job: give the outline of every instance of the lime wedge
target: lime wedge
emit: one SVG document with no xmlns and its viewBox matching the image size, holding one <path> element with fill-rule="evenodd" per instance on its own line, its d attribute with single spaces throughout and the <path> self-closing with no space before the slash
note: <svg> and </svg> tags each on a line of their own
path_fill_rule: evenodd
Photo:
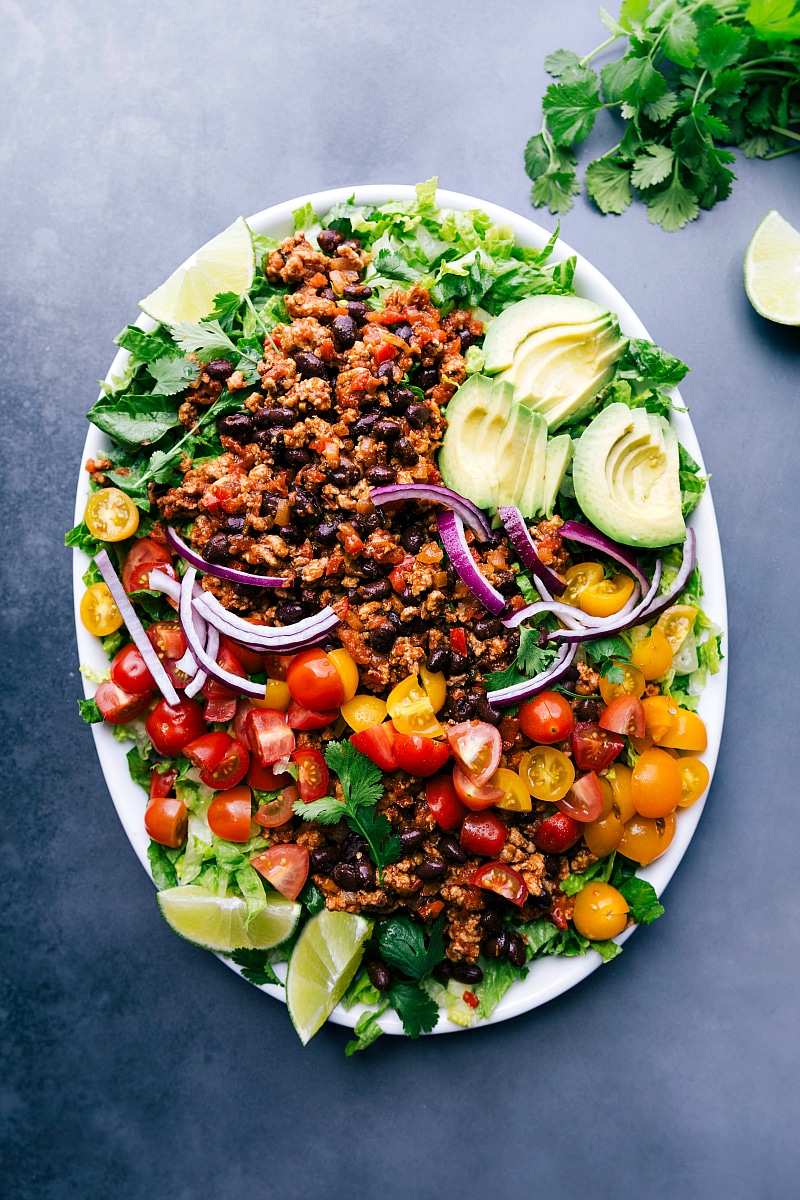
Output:
<svg viewBox="0 0 800 1200">
<path fill-rule="evenodd" d="M 242 948 L 255 949 L 269 949 L 279 944 L 292 934 L 300 918 L 301 906 L 279 895 L 267 895 L 267 906 L 252 921 L 248 929 L 244 927 L 247 910 L 245 901 L 239 896 L 219 896 L 198 885 L 185 885 L 159 891 L 157 898 L 162 915 L 173 930 L 186 940 L 206 949 L 224 952 Z"/>
<path fill-rule="evenodd" d="M 794 326 L 800 325 L 800 233 L 773 209 L 763 219 L 749 243 L 744 262 L 744 276 L 746 292 L 753 306 L 760 315 L 774 322 Z"/>
<path fill-rule="evenodd" d="M 231 292 L 241 295 L 249 289 L 253 282 L 255 267 L 255 254 L 250 231 L 243 217 L 239 217 L 233 224 L 207 243 L 188 259 L 159 287 L 139 303 L 139 307 L 155 320 L 170 325 L 183 321 L 199 321 L 212 311 L 214 298 L 218 293 Z"/>
<path fill-rule="evenodd" d="M 323 909 L 307 922 L 292 952 L 286 980 L 286 996 L 289 1013 L 301 1041 L 305 1045 L 321 1027 L 343 995 L 358 969 L 363 953 L 363 945 L 371 930 L 371 922 L 361 916 Z"/>
</svg>

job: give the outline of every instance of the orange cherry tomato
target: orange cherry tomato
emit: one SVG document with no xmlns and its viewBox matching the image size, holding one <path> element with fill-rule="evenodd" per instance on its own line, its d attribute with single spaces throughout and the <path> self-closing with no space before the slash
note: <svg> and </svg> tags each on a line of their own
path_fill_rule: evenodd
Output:
<svg viewBox="0 0 800 1200">
<path fill-rule="evenodd" d="M 525 782 L 531 795 L 538 800 L 554 803 L 567 794 L 575 779 L 575 770 L 572 760 L 562 752 L 553 747 L 539 746 L 526 753 L 520 763 L 520 776 Z"/>
<path fill-rule="evenodd" d="M 489 783 L 479 786 L 457 766 L 453 770 L 453 783 L 457 796 L 467 808 L 473 811 L 479 811 L 498 804 L 505 796 L 504 790 Z"/>
<path fill-rule="evenodd" d="M 530 794 L 526 785 L 516 772 L 503 768 L 498 768 L 491 778 L 490 785 L 501 789 L 504 793 L 503 799 L 497 802 L 497 807 L 509 811 L 531 811 L 532 805 Z"/>
<path fill-rule="evenodd" d="M 645 689 L 645 679 L 641 672 L 634 666 L 626 662 L 613 662 L 615 682 L 605 676 L 601 676 L 599 688 L 601 695 L 606 704 L 611 704 L 614 699 L 621 696 L 631 696 L 640 697 Z"/>
<path fill-rule="evenodd" d="M 85 523 L 94 537 L 107 542 L 118 542 L 133 536 L 139 525 L 139 511 L 133 501 L 118 488 L 108 487 L 97 490 L 89 497 L 84 516 Z"/>
<path fill-rule="evenodd" d="M 664 736 L 676 727 L 678 719 L 678 705 L 668 697 L 664 696 L 645 697 L 642 702 L 645 712 L 646 735 L 650 737 L 656 742 L 661 742 Z"/>
<path fill-rule="evenodd" d="M 589 881 L 577 895 L 573 915 L 573 921 L 578 932 L 591 940 L 605 940 L 614 937 L 623 931 L 627 924 L 629 909 L 628 903 L 619 891 L 608 883 L 597 881 Z"/>
<path fill-rule="evenodd" d="M 710 776 L 708 769 L 701 760 L 691 757 L 683 757 L 678 760 L 678 765 L 681 777 L 682 791 L 679 807 L 688 807 L 696 802 L 703 794 L 708 786 Z"/>
<path fill-rule="evenodd" d="M 175 849 L 179 848 L 185 840 L 188 826 L 188 812 L 184 803 L 176 798 L 168 796 L 160 796 L 152 799 L 146 809 L 144 819 L 145 829 L 151 839 L 160 844 Z"/>
<path fill-rule="evenodd" d="M 80 603 L 80 619 L 87 631 L 98 637 L 104 637 L 117 630 L 123 625 L 123 618 L 105 582 L 100 581 L 89 586 Z"/>
<path fill-rule="evenodd" d="M 642 816 L 656 818 L 665 817 L 676 808 L 681 798 L 682 790 L 680 771 L 676 760 L 663 750 L 655 747 L 640 756 L 633 769 L 631 781 L 631 796 L 637 812 Z"/>
<path fill-rule="evenodd" d="M 701 753 L 707 748 L 707 733 L 705 725 L 701 718 L 695 713 L 687 709 L 679 708 L 676 725 L 672 728 L 660 739 L 659 744 L 669 748 Z"/>
<path fill-rule="evenodd" d="M 641 673 L 644 679 L 649 682 L 662 678 L 671 667 L 673 657 L 672 648 L 662 629 L 654 626 L 646 636 L 634 645 L 631 655 L 631 662 Z"/>
<path fill-rule="evenodd" d="M 600 858 L 605 857 L 618 847 L 624 831 L 624 825 L 617 810 L 612 809 L 606 816 L 602 816 L 597 820 L 584 826 L 583 833 L 584 839 L 591 853 Z"/>
<path fill-rule="evenodd" d="M 623 763 L 615 762 L 603 778 L 611 787 L 613 795 L 613 804 L 618 812 L 623 823 L 628 821 L 635 815 L 636 811 L 631 795 L 631 789 L 632 769 Z"/>
<path fill-rule="evenodd" d="M 213 834 L 222 839 L 233 842 L 247 842 L 250 836 L 251 818 L 251 789 L 246 785 L 241 785 L 217 794 L 209 806 L 207 816 L 209 826 Z"/>
<path fill-rule="evenodd" d="M 641 865 L 646 865 L 653 861 L 666 851 L 673 839 L 676 825 L 674 812 L 662 818 L 649 818 L 637 815 L 625 824 L 623 836 L 617 847 L 618 852 Z"/>
</svg>

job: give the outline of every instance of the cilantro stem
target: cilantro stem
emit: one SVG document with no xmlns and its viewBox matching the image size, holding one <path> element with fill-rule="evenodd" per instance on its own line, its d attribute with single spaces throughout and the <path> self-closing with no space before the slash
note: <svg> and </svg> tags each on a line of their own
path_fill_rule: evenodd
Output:
<svg viewBox="0 0 800 1200">
<path fill-rule="evenodd" d="M 776 125 L 769 125 L 770 132 L 771 131 L 791 139 L 800 142 L 800 134 L 791 131 Z"/>
<path fill-rule="evenodd" d="M 604 41 L 580 60 L 579 64 L 582 68 L 587 64 L 598 54 L 618 40 L 624 34 L 612 34 L 609 38 Z"/>
<path fill-rule="evenodd" d="M 763 156 L 765 161 L 766 160 L 774 159 L 792 153 L 800 152 L 800 143 L 799 145 L 786 148 Z"/>
<path fill-rule="evenodd" d="M 278 348 L 271 336 L 270 331 L 255 307 L 248 292 L 244 296 L 245 301 L 251 312 L 256 322 L 260 327 L 273 349 L 278 353 Z"/>
</svg>

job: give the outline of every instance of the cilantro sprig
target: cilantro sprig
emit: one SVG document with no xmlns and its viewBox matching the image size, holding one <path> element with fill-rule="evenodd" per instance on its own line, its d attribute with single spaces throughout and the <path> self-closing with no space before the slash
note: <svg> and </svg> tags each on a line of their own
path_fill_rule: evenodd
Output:
<svg viewBox="0 0 800 1200">
<path fill-rule="evenodd" d="M 511 665 L 502 671 L 490 673 L 485 680 L 487 691 L 491 692 L 514 685 L 543 672 L 555 661 L 557 650 L 551 647 L 539 645 L 540 628 L 522 628 L 520 632 L 520 641 L 515 660 Z"/>
<path fill-rule="evenodd" d="M 599 16 L 611 35 L 586 55 L 560 49 L 546 58 L 545 67 L 555 80 L 544 93 L 542 129 L 527 142 L 524 167 L 533 181 L 532 202 L 558 215 L 569 211 L 580 188 L 576 172 L 576 147 L 590 135 L 600 111 L 616 111 L 624 124 L 620 141 L 586 166 L 586 190 L 603 213 L 622 214 L 636 196 L 647 204 L 649 220 L 667 231 L 678 230 L 729 195 L 734 181 L 732 145 L 749 158 L 774 158 L 800 150 L 800 8 L 790 0 L 623 0 L 618 19 L 601 7 Z M 589 65 L 596 56 L 623 40 L 625 52 L 596 71 Z"/>
</svg>

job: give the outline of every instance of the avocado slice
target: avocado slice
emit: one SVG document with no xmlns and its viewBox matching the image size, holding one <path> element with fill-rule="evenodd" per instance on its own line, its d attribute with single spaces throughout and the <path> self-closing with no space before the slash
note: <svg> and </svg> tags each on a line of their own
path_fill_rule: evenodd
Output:
<svg viewBox="0 0 800 1200">
<path fill-rule="evenodd" d="M 621 336 L 616 322 L 610 316 L 604 321 L 573 327 L 574 337 L 564 337 L 561 330 L 554 338 L 550 349 L 541 341 L 531 350 L 526 350 L 527 342 L 520 349 L 520 363 L 518 368 L 516 358 L 512 368 L 517 384 L 517 399 L 544 413 L 551 431 L 567 421 L 577 421 L 593 408 L 597 396 L 613 377 L 615 365 L 625 348 L 628 339 Z M 504 372 L 501 378 L 512 373 Z"/>
<path fill-rule="evenodd" d="M 577 500 L 584 513 L 602 532 L 624 544 L 658 548 L 685 540 L 685 526 L 681 509 L 678 438 L 675 432 L 663 417 L 619 403 L 613 403 L 599 413 L 578 440 L 573 465 L 573 481 Z"/>
<path fill-rule="evenodd" d="M 487 374 L 495 374 L 511 367 L 517 347 L 529 336 L 539 330 L 560 326 L 587 323 L 606 315 L 606 310 L 593 302 L 574 296 L 540 295 L 527 298 L 511 305 L 496 317 L 488 329 L 484 342 L 485 370 Z"/>
<path fill-rule="evenodd" d="M 494 405 L 500 396 L 494 389 L 493 380 L 478 374 L 469 377 L 453 396 L 447 405 L 446 414 L 448 425 L 441 448 L 438 465 L 445 485 L 465 496 L 482 508 L 496 508 L 497 483 L 494 467 L 496 444 L 505 425 L 510 407 L 510 397 L 504 393 L 505 402 L 498 413 Z"/>
<path fill-rule="evenodd" d="M 546 517 L 551 518 L 554 512 L 555 502 L 565 474 L 574 452 L 574 443 L 569 434 L 563 434 L 548 440 L 547 445 L 543 503 L 542 507 Z"/>
<path fill-rule="evenodd" d="M 508 389 L 511 399 L 508 419 L 497 443 L 496 457 L 497 505 L 516 505 L 525 480 L 528 476 L 534 456 L 539 423 L 538 416 L 531 410 L 513 401 L 513 388 L 509 383 L 495 381 L 495 389 Z"/>
<path fill-rule="evenodd" d="M 525 519 L 530 519 L 542 512 L 544 507 L 544 497 L 547 445 L 547 423 L 543 416 L 530 410 L 535 422 L 535 440 L 529 469 L 516 503 Z"/>
</svg>

